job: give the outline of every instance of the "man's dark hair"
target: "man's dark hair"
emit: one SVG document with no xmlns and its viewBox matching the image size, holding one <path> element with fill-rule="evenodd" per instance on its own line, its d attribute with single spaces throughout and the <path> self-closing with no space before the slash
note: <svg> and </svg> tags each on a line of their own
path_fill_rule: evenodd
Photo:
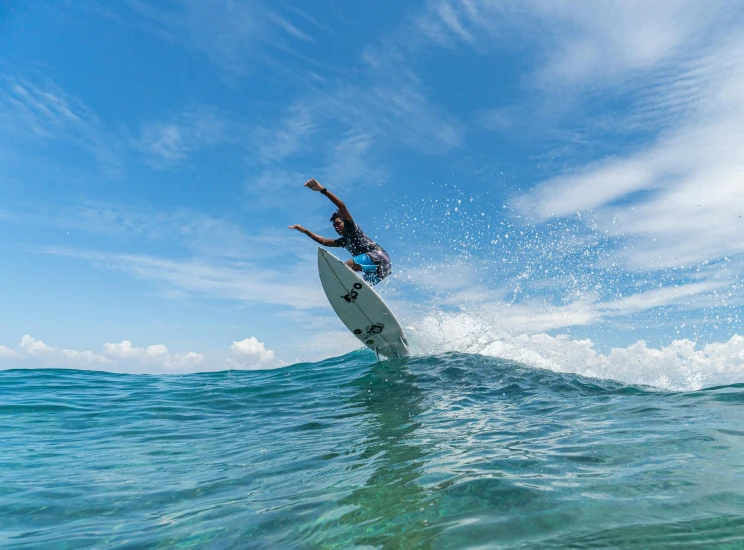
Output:
<svg viewBox="0 0 744 550">
<path fill-rule="evenodd" d="M 343 221 L 343 220 L 339 212 L 337 211 L 335 212 L 334 212 L 330 218 L 330 221 L 333 222 L 333 220 L 337 218 Z"/>
</svg>

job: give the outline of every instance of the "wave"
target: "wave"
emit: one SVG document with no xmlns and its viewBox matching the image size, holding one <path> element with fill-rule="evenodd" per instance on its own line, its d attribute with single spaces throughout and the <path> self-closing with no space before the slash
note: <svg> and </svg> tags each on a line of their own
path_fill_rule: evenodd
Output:
<svg viewBox="0 0 744 550">
<path fill-rule="evenodd" d="M 744 381 L 744 337 L 735 334 L 727 342 L 712 343 L 701 346 L 689 339 L 674 340 L 669 345 L 657 348 L 649 347 L 643 339 L 625 347 L 614 347 L 604 354 L 597 350 L 591 339 L 575 339 L 566 335 L 532 334 L 512 334 L 490 325 L 484 317 L 466 313 L 447 313 L 439 311 L 418 316 L 415 321 L 406 325 L 415 355 L 427 356 L 451 352 L 467 353 L 510 360 L 535 367 L 561 373 L 573 373 L 592 378 L 616 380 L 627 384 L 650 386 L 663 390 L 676 391 L 692 391 L 707 387 L 733 384 Z"/>
<path fill-rule="evenodd" d="M 0 411 L 4 432 L 0 450 L 5 485 L 0 495 L 7 547 L 252 547 L 259 548 L 442 547 L 481 547 L 499 544 L 512 547 L 638 546 L 741 544 L 742 498 L 737 486 L 744 433 L 740 431 L 744 385 L 691 393 L 667 392 L 543 369 L 482 354 L 452 352 L 377 363 L 371 351 L 356 351 L 341 357 L 265 371 L 229 371 L 172 376 L 146 376 L 70 370 L 0 371 L 3 400 Z"/>
</svg>

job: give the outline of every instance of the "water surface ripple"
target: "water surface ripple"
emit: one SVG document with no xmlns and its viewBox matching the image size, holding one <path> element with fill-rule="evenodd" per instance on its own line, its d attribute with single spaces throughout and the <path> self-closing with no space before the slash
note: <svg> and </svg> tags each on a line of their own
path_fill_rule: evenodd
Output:
<svg viewBox="0 0 744 550">
<path fill-rule="evenodd" d="M 376 363 L 369 353 L 359 351 L 340 358 L 271 371 L 238 371 L 180 376 L 142 376 L 68 370 L 0 371 L 0 545 L 9 548 L 600 548 L 701 547 L 744 548 L 744 384 L 686 393 L 668 393 L 536 369 L 497 359 L 461 354 Z"/>
</svg>

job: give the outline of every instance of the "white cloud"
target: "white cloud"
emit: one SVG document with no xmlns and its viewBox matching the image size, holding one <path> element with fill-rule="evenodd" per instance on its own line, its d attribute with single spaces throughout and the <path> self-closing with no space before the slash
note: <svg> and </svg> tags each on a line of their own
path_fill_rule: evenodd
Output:
<svg viewBox="0 0 744 550">
<path fill-rule="evenodd" d="M 213 361 L 207 362 L 205 356 L 197 352 L 173 353 L 164 345 L 159 344 L 136 348 L 128 339 L 118 343 L 105 343 L 100 353 L 87 350 L 78 350 L 51 346 L 29 335 L 24 335 L 18 345 L 18 350 L 0 345 L 0 368 L 63 368 L 144 374 L 168 373 L 175 372 L 181 373 L 190 372 L 222 370 L 229 367 L 224 363 L 224 355 L 215 357 Z"/>
<path fill-rule="evenodd" d="M 199 150 L 212 148 L 220 144 L 240 142 L 243 130 L 227 116 L 210 109 L 202 107 L 175 117 L 167 121 L 159 121 L 147 123 L 143 127 L 141 135 L 135 143 L 136 148 L 142 151 L 148 164 L 155 168 L 162 169 L 176 164 L 187 159 L 190 153 Z"/>
<path fill-rule="evenodd" d="M 586 217 L 587 222 L 615 237 L 639 239 L 640 243 L 631 250 L 618 252 L 618 257 L 630 267 L 637 269 L 688 266 L 744 253 L 742 216 L 744 212 L 744 164 L 740 152 L 744 147 L 744 42 L 738 39 L 726 42 L 658 85 L 646 101 L 651 104 L 669 127 L 650 145 L 630 155 L 594 163 L 579 171 L 546 181 L 517 200 L 518 208 L 540 220 L 592 209 L 593 215 Z"/>
<path fill-rule="evenodd" d="M 416 327 L 406 327 L 416 356 L 453 352 L 474 353 L 511 360 L 535 367 L 640 385 L 648 385 L 670 391 L 693 391 L 701 388 L 741 382 L 744 372 L 744 337 L 735 334 L 726 342 L 716 342 L 701 346 L 690 340 L 677 340 L 654 349 L 641 340 L 624 348 L 616 347 L 605 353 L 598 352 L 590 339 L 573 339 L 565 335 L 552 336 L 547 334 L 510 334 L 488 325 L 489 320 L 466 314 L 440 314 L 436 316 L 428 315 L 417 320 Z M 103 347 L 103 354 L 52 347 L 26 334 L 18 345 L 25 355 L 0 345 L 0 358 L 5 360 L 1 368 L 73 368 L 135 373 L 177 373 L 235 369 L 264 369 L 284 366 L 264 344 L 254 337 L 232 342 L 231 357 L 209 362 L 200 353 L 171 354 L 163 344 L 137 348 L 126 340 L 116 344 L 106 343 Z M 340 354 L 360 347 L 348 331 L 328 331 L 304 342 L 297 349 L 303 354 L 317 355 L 319 359 L 327 357 L 329 341 Z"/>
<path fill-rule="evenodd" d="M 37 340 L 29 335 L 24 335 L 20 341 L 19 346 L 26 355 L 31 358 L 38 358 L 43 360 L 50 366 L 62 368 L 72 366 L 76 368 L 91 368 L 98 367 L 113 363 L 110 359 L 102 355 L 93 353 L 92 351 L 81 351 L 51 347 L 40 340 Z"/>
<path fill-rule="evenodd" d="M 14 151 L 27 145 L 33 146 L 55 144 L 71 145 L 94 156 L 105 171 L 114 174 L 119 172 L 121 167 L 114 141 L 105 131 L 95 113 L 76 98 L 71 96 L 50 81 L 38 85 L 21 78 L 0 75 L 0 142 L 6 147 Z M 38 161 L 38 147 L 34 147 L 35 157 Z"/>
<path fill-rule="evenodd" d="M 418 326 L 420 317 L 433 322 L 440 317 L 428 315 L 433 308 L 442 308 L 456 316 L 463 326 L 447 325 L 447 331 L 471 335 L 477 332 L 471 325 L 475 322 L 482 323 L 484 333 L 494 330 L 512 334 L 522 332 L 533 334 L 572 327 L 587 326 L 602 322 L 636 318 L 640 315 L 673 311 L 689 318 L 689 312 L 741 303 L 742 299 L 728 294 L 728 279 L 716 280 L 716 274 L 701 273 L 698 281 L 672 284 L 655 288 L 615 287 L 611 295 L 599 293 L 596 278 L 587 286 L 586 281 L 552 275 L 553 270 L 533 272 L 535 258 L 526 258 L 519 264 L 524 273 L 512 280 L 481 282 L 482 273 L 495 270 L 493 261 L 482 264 L 474 262 L 467 263 L 440 255 L 436 269 L 429 267 L 404 269 L 396 278 L 386 282 L 383 292 L 389 305 L 407 319 L 412 326 Z M 426 345 L 431 349 L 437 349 L 437 340 L 448 341 L 441 333 Z"/>
<path fill-rule="evenodd" d="M 451 47 L 463 43 L 481 52 L 512 41 L 516 36 L 540 46 L 543 66 L 536 71 L 535 80 L 541 86 L 571 86 L 610 87 L 630 73 L 649 70 L 686 52 L 695 50 L 709 38 L 711 25 L 728 23 L 732 14 L 732 4 L 724 0 L 702 3 L 695 0 L 661 0 L 651 3 L 641 0 L 613 0 L 600 2 L 583 0 L 431 0 L 426 11 L 414 20 L 421 35 L 438 44 Z"/>
<path fill-rule="evenodd" d="M 217 66 L 230 73 L 240 75 L 246 73 L 255 62 L 272 63 L 273 59 L 266 46 L 277 52 L 282 50 L 291 51 L 292 40 L 306 43 L 314 41 L 311 37 L 275 10 L 270 9 L 262 2 L 251 0 L 219 0 L 207 3 L 196 0 L 178 0 L 167 6 L 143 0 L 127 0 L 126 4 L 143 18 L 143 28 L 170 43 L 178 45 L 200 56 L 205 56 Z"/>
<path fill-rule="evenodd" d="M 581 84 L 604 87 L 612 86 L 615 80 L 635 71 L 648 71 L 663 63 L 700 46 L 709 37 L 709 26 L 727 13 L 726 2 L 711 1 L 704 4 L 694 0 L 659 0 L 651 3 L 641 0 L 625 0 L 605 2 L 581 1 L 540 1 L 533 4 L 545 26 L 554 30 L 555 48 L 540 76 L 545 85 L 570 85 Z"/>
<path fill-rule="evenodd" d="M 271 363 L 274 359 L 274 351 L 266 349 L 264 343 L 260 342 L 253 336 L 240 341 L 236 341 L 232 343 L 231 350 L 234 356 L 239 358 L 239 360 L 251 363 Z"/>
<path fill-rule="evenodd" d="M 4 345 L 0 345 L 0 359 L 19 359 L 24 357 L 22 354 Z"/>
<path fill-rule="evenodd" d="M 406 75 L 406 70 L 399 67 L 397 60 L 383 66 L 369 69 L 370 74 L 353 82 L 349 81 L 334 83 L 333 89 L 309 90 L 302 99 L 292 104 L 274 125 L 260 128 L 254 134 L 255 150 L 250 152 L 250 160 L 265 166 L 264 170 L 271 178 L 261 177 L 252 179 L 277 181 L 276 175 L 295 175 L 276 163 L 298 153 L 312 151 L 324 158 L 327 165 L 315 168 L 315 175 L 327 175 L 337 181 L 368 180 L 375 152 L 380 146 L 398 143 L 426 153 L 441 153 L 461 146 L 465 137 L 462 125 L 442 108 L 428 99 L 416 79 Z M 379 177 L 380 167 L 375 167 L 374 174 Z"/>
<path fill-rule="evenodd" d="M 291 155 L 301 151 L 311 149 L 313 141 L 309 138 L 318 130 L 318 120 L 310 105 L 303 102 L 299 102 L 289 106 L 272 128 L 260 127 L 254 130 L 253 140 L 255 144 L 255 151 L 251 151 L 251 156 L 255 156 L 255 160 L 259 160 L 264 163 L 280 161 Z"/>
<path fill-rule="evenodd" d="M 103 352 L 107 355 L 122 358 L 153 359 L 159 359 L 168 353 L 166 347 L 162 345 L 152 345 L 147 348 L 139 348 L 133 347 L 130 341 L 125 340 L 117 344 L 105 343 L 103 347 Z"/>
<path fill-rule="evenodd" d="M 102 268 L 123 270 L 138 278 L 168 284 L 180 289 L 214 298 L 242 300 L 248 302 L 286 306 L 290 308 L 303 309 L 327 306 L 327 300 L 318 285 L 309 285 L 304 282 L 314 276 L 315 268 L 313 263 L 295 265 L 293 277 L 287 277 L 286 271 L 266 269 L 258 269 L 253 265 L 238 261 L 174 260 L 154 256 L 98 253 L 63 249 L 47 249 L 45 253 L 85 259 Z"/>
<path fill-rule="evenodd" d="M 464 142 L 464 126 L 443 107 L 430 99 L 414 70 L 408 65 L 417 47 L 401 34 L 380 40 L 365 48 L 361 57 L 361 70 L 329 82 L 313 82 L 303 86 L 302 97 L 291 103 L 273 124 L 261 126 L 253 134 L 254 145 L 250 157 L 253 162 L 270 166 L 266 169 L 271 175 L 287 170 L 272 164 L 296 154 L 314 152 L 327 158 L 326 168 L 316 168 L 316 173 L 333 175 L 337 180 L 368 178 L 373 152 L 395 142 L 425 153 L 441 153 L 462 146 Z M 379 175 L 380 169 L 375 166 L 375 172 Z"/>
<path fill-rule="evenodd" d="M 650 4 L 639 0 L 605 1 L 548 1 L 432 0 L 416 23 L 420 35 L 443 46 L 472 48 L 482 53 L 507 43 L 516 33 L 537 45 L 536 66 L 526 68 L 525 97 L 520 104 L 483 111 L 480 124 L 501 131 L 518 121 L 521 128 L 538 126 L 542 135 L 552 132 L 561 115 L 581 128 L 584 100 L 597 100 L 597 92 L 630 104 L 628 108 L 611 115 L 611 122 L 599 122 L 602 131 L 618 134 L 642 130 L 654 136 L 627 153 L 627 149 L 548 179 L 514 201 L 516 208 L 535 222 L 582 213 L 585 225 L 630 246 L 619 246 L 612 260 L 637 271 L 687 267 L 738 256 L 744 251 L 744 188 L 741 184 L 744 168 L 741 153 L 744 143 L 744 42 L 740 38 L 744 25 L 742 6 L 724 0 L 704 3 L 693 0 L 664 0 Z"/>
<path fill-rule="evenodd" d="M 273 163 L 250 175 L 246 181 L 246 190 L 251 199 L 248 206 L 253 209 L 277 208 L 284 213 L 293 212 L 297 217 L 291 223 L 310 223 L 302 220 L 312 219 L 326 221 L 330 213 L 335 207 L 322 197 L 313 197 L 308 190 L 303 188 L 304 182 L 312 176 L 342 195 L 349 190 L 380 183 L 385 179 L 386 173 L 385 169 L 376 163 L 375 144 L 374 137 L 364 134 L 349 133 L 340 137 L 336 135 L 327 141 L 318 138 L 310 140 L 317 149 L 318 155 L 324 159 L 324 163 L 310 172 L 301 172 L 282 168 Z"/>
<path fill-rule="evenodd" d="M 185 158 L 185 153 L 189 147 L 184 143 L 183 132 L 181 128 L 174 124 L 165 124 L 164 123 L 147 125 L 144 129 L 141 138 L 140 147 L 156 157 L 161 157 L 167 160 L 179 160 Z"/>
<path fill-rule="evenodd" d="M 345 137 L 328 150 L 328 164 L 321 170 L 320 174 L 323 179 L 334 182 L 334 187 L 342 189 L 358 189 L 362 184 L 373 183 L 379 183 L 385 176 L 385 170 L 378 166 L 374 166 L 371 160 L 374 141 L 371 136 L 364 134 L 352 134 Z"/>
<path fill-rule="evenodd" d="M 633 294 L 617 299 L 596 304 L 596 308 L 605 316 L 611 317 L 628 315 L 645 311 L 659 307 L 664 307 L 677 304 L 695 309 L 701 306 L 697 304 L 692 304 L 686 299 L 696 297 L 713 292 L 726 286 L 726 282 L 716 281 L 706 281 L 704 282 L 671 286 Z"/>
<path fill-rule="evenodd" d="M 287 238 L 287 229 L 283 227 L 248 233 L 242 220 L 231 217 L 218 218 L 202 214 L 189 209 L 181 209 L 174 211 L 159 211 L 148 208 L 133 208 L 121 204 L 90 201 L 72 206 L 31 204 L 21 212 L 4 214 L 0 209 L 0 218 L 16 224 L 26 224 L 37 228 L 46 226 L 70 231 L 90 233 L 112 237 L 118 241 L 144 243 L 168 241 L 171 249 L 186 250 L 202 258 L 216 258 L 243 259 L 249 257 L 255 262 L 285 256 L 290 252 L 297 254 L 296 242 Z M 292 182 L 306 198 L 309 191 L 302 189 L 303 180 L 299 174 Z M 308 259 L 300 252 L 298 257 L 304 260 Z"/>
<path fill-rule="evenodd" d="M 169 352 L 166 346 L 161 344 L 148 346 L 147 348 L 141 347 L 133 347 L 130 341 L 125 340 L 117 344 L 105 343 L 103 347 L 103 354 L 118 361 L 142 363 L 146 365 L 150 364 L 159 366 L 165 369 L 189 369 L 194 367 L 204 360 L 204 356 L 195 352 L 188 352 L 184 354 L 173 354 Z"/>
<path fill-rule="evenodd" d="M 445 152 L 463 145 L 464 131 L 461 124 L 457 119 L 427 97 L 418 79 L 411 74 L 404 61 L 397 54 L 382 51 L 373 66 L 369 65 L 369 75 L 363 82 L 338 87 L 333 95 L 326 95 L 318 101 L 316 107 L 324 117 L 338 122 L 352 134 L 371 136 L 377 141 L 402 143 L 413 149 L 433 154 Z"/>
</svg>

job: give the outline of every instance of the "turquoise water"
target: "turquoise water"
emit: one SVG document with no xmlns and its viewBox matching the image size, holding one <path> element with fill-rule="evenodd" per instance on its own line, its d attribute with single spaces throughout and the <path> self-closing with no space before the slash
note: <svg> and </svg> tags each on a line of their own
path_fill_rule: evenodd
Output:
<svg viewBox="0 0 744 550">
<path fill-rule="evenodd" d="M 376 364 L 370 353 L 360 351 L 338 358 L 271 371 L 237 371 L 179 376 L 142 376 L 68 370 L 0 371 L 0 545 L 10 548 L 507 548 L 688 547 L 744 548 L 744 383 L 678 394 L 531 368 L 494 358 L 455 354 Z"/>
</svg>

